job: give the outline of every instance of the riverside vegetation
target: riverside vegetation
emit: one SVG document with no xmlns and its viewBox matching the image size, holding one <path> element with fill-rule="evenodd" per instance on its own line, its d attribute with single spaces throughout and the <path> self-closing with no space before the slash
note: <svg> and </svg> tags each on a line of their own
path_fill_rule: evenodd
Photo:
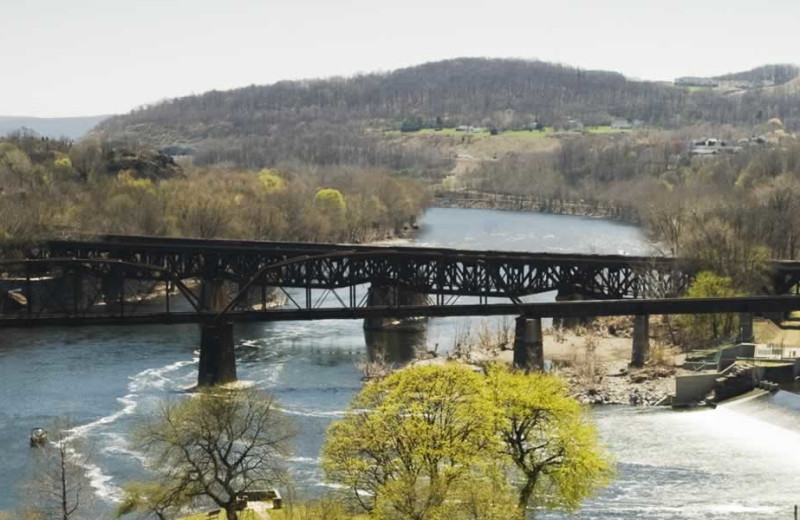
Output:
<svg viewBox="0 0 800 520">
<path fill-rule="evenodd" d="M 330 426 L 321 459 L 326 481 L 341 491 L 312 503 L 287 503 L 287 510 L 275 512 L 275 519 L 321 520 L 366 518 L 408 520 L 516 520 L 543 509 L 575 510 L 613 477 L 613 466 L 582 406 L 568 396 L 564 382 L 554 375 L 517 373 L 493 364 L 480 374 L 461 364 L 451 363 L 438 366 L 414 366 L 366 384 L 343 417 Z M 153 480 L 128 483 L 118 515 L 133 513 L 164 519 L 177 517 L 192 509 L 211 504 L 225 509 L 228 520 L 244 517 L 235 507 L 235 496 L 249 490 L 288 484 L 283 462 L 293 430 L 272 397 L 260 390 L 204 390 L 198 398 L 166 402 L 136 430 L 134 446 L 152 456 L 147 466 L 154 472 Z"/>
<path fill-rule="evenodd" d="M 427 202 L 427 192 L 419 182 L 391 175 L 378 168 L 354 167 L 317 168 L 298 164 L 252 171 L 221 165 L 206 167 L 178 164 L 170 157 L 150 149 L 90 138 L 77 143 L 43 138 L 22 131 L 0 141 L 0 240 L 29 240 L 57 235 L 68 236 L 84 233 L 105 233 L 308 241 L 355 242 L 395 236 L 415 220 Z"/>
<path fill-rule="evenodd" d="M 270 512 L 271 520 L 521 520 L 544 510 L 574 511 L 614 477 L 613 461 L 598 440 L 596 430 L 583 406 L 569 396 L 565 382 L 555 375 L 514 371 L 499 365 L 486 365 L 480 373 L 459 362 L 432 366 L 413 366 L 365 384 L 342 418 L 330 425 L 321 454 L 324 479 L 337 491 L 310 502 L 287 501 L 283 510 Z M 237 507 L 237 497 L 250 491 L 276 488 L 291 490 L 291 476 L 285 466 L 296 430 L 273 397 L 260 389 L 218 387 L 201 390 L 197 396 L 166 399 L 148 416 L 142 418 L 134 432 L 131 448 L 147 457 L 148 480 L 126 482 L 114 517 L 134 516 L 163 520 L 184 517 L 204 508 L 220 508 L 228 520 L 259 518 L 258 514 Z M 39 467 L 31 479 L 46 493 L 46 501 L 32 495 L 20 509 L 20 518 L 78 520 L 89 515 L 88 488 L 84 471 L 74 471 L 86 463 L 68 429 L 54 428 L 55 442 L 42 448 L 42 456 L 59 463 Z"/>
</svg>

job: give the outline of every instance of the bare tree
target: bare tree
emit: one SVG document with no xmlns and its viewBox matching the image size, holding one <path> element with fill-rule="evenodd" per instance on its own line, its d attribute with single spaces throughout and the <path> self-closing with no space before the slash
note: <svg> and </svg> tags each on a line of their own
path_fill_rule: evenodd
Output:
<svg viewBox="0 0 800 520">
<path fill-rule="evenodd" d="M 67 421 L 57 421 L 51 429 L 49 442 L 36 448 L 36 460 L 34 472 L 30 481 L 27 485 L 28 496 L 33 509 L 41 513 L 43 517 L 53 520 L 74 520 L 86 517 L 88 510 L 93 502 L 93 493 L 86 474 L 86 468 L 90 465 L 91 449 L 86 444 L 72 434 L 71 424 Z"/>
<path fill-rule="evenodd" d="M 157 479 L 138 486 L 127 486 L 124 502 L 132 501 L 131 511 L 150 512 L 156 516 L 168 509 L 174 510 L 198 500 L 209 500 L 226 511 L 228 520 L 237 520 L 236 500 L 247 492 L 287 483 L 283 462 L 289 451 L 289 442 L 295 433 L 272 396 L 255 388 L 236 390 L 215 388 L 202 391 L 196 398 L 164 402 L 152 417 L 142 423 L 135 433 L 135 446 L 151 457 L 150 469 L 157 474 Z"/>
</svg>

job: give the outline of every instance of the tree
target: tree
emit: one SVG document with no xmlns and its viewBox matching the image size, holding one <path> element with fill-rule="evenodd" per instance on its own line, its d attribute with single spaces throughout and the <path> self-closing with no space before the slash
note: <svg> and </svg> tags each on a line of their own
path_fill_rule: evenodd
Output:
<svg viewBox="0 0 800 520">
<path fill-rule="evenodd" d="M 143 518 L 155 517 L 159 520 L 167 520 L 174 517 L 181 507 L 191 501 L 191 497 L 185 494 L 185 489 L 177 483 L 170 485 L 164 486 L 158 481 L 145 482 L 133 481 L 126 483 L 123 487 L 123 498 L 114 512 L 114 517 L 118 518 L 130 514 L 137 514 Z"/>
<path fill-rule="evenodd" d="M 35 509 L 48 519 L 57 520 L 76 520 L 87 516 L 87 511 L 93 501 L 93 493 L 86 474 L 86 468 L 90 461 L 90 448 L 82 445 L 81 441 L 71 434 L 71 424 L 67 421 L 56 421 L 49 433 L 49 442 L 37 448 L 35 454 L 36 458 L 33 477 L 27 487 Z"/>
<path fill-rule="evenodd" d="M 284 191 L 286 189 L 287 185 L 286 181 L 282 178 L 277 170 L 267 169 L 263 169 L 258 173 L 258 178 L 267 193 L 272 193 Z"/>
<path fill-rule="evenodd" d="M 562 379 L 549 374 L 515 372 L 499 366 L 489 368 L 487 380 L 495 407 L 499 410 L 501 419 L 497 424 L 497 433 L 502 440 L 501 453 L 511 461 L 520 475 L 518 504 L 520 518 L 524 518 L 528 507 L 559 508 L 574 512 L 583 500 L 593 495 L 595 491 L 609 482 L 612 474 L 612 465 L 607 453 L 600 447 L 595 428 L 589 421 L 582 406 L 569 395 L 567 386 Z"/>
<path fill-rule="evenodd" d="M 418 520 L 440 517 L 447 508 L 448 501 L 480 468 L 495 462 L 486 455 L 499 449 L 494 432 L 495 419 L 482 376 L 461 365 L 451 364 L 444 366 L 416 366 L 393 374 L 385 379 L 368 384 L 353 401 L 346 416 L 330 427 L 324 448 L 322 465 L 327 481 L 343 486 L 358 507 L 380 518 L 396 518 Z"/>
<path fill-rule="evenodd" d="M 345 202 L 344 197 L 338 189 L 325 188 L 318 191 L 315 197 L 315 203 L 320 210 L 324 212 L 329 212 L 332 214 L 340 214 L 344 212 L 345 208 Z"/>
<path fill-rule="evenodd" d="M 128 510 L 157 514 L 169 508 L 176 509 L 195 500 L 209 500 L 225 510 L 229 520 L 237 520 L 236 499 L 247 491 L 272 487 L 285 482 L 284 458 L 289 452 L 288 444 L 295 433 L 272 396 L 258 389 L 232 390 L 216 388 L 202 391 L 196 398 L 163 402 L 155 414 L 136 428 L 134 445 L 152 458 L 150 468 L 158 475 L 154 480 L 126 488 L 125 502 L 132 504 Z"/>
<path fill-rule="evenodd" d="M 701 314 L 683 315 L 678 318 L 678 322 L 685 330 L 690 341 L 704 343 L 733 333 L 738 329 L 735 314 L 727 313 L 725 314 Z M 734 287 L 731 278 L 721 276 L 709 271 L 700 271 L 692 282 L 684 297 L 697 298 L 733 297 L 742 295 Z"/>
</svg>

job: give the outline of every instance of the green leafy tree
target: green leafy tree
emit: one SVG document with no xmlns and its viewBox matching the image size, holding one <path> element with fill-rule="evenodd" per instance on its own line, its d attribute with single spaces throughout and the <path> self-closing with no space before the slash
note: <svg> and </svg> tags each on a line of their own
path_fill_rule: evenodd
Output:
<svg viewBox="0 0 800 520">
<path fill-rule="evenodd" d="M 323 452 L 323 469 L 328 480 L 343 487 L 351 499 L 362 509 L 381 519 L 438 520 L 501 520 L 524 517 L 528 508 L 555 508 L 573 511 L 612 477 L 612 462 L 600 445 L 595 430 L 579 403 L 570 397 L 564 382 L 552 375 L 518 373 L 492 366 L 483 376 L 462 365 L 450 364 L 442 366 L 416 366 L 393 374 L 383 380 L 369 384 L 356 398 L 345 418 L 331 425 Z"/>
<path fill-rule="evenodd" d="M 315 201 L 316 206 L 323 212 L 329 212 L 333 214 L 339 214 L 343 213 L 346 207 L 343 194 L 338 189 L 324 188 L 316 192 Z"/>
<path fill-rule="evenodd" d="M 284 191 L 287 187 L 287 183 L 279 174 L 276 170 L 268 169 L 264 169 L 259 172 L 258 177 L 259 181 L 263 186 L 267 193 L 274 193 Z"/>
<path fill-rule="evenodd" d="M 517 372 L 493 365 L 488 371 L 487 381 L 494 404 L 500 416 L 496 431 L 502 442 L 501 452 L 516 469 L 519 475 L 518 513 L 523 519 L 528 508 L 556 508 L 574 512 L 583 501 L 609 482 L 612 475 L 612 462 L 600 444 L 594 426 L 588 419 L 582 406 L 569 395 L 566 383 L 561 379 L 550 374 Z"/>
<path fill-rule="evenodd" d="M 722 314 L 701 314 L 683 315 L 678 318 L 678 323 L 685 331 L 690 341 L 700 343 L 705 343 L 734 333 L 739 325 L 736 317 L 732 312 Z M 694 279 L 685 295 L 686 298 L 713 298 L 718 297 L 723 298 L 739 296 L 743 295 L 736 290 L 731 278 L 721 276 L 709 271 L 701 271 Z"/>
<path fill-rule="evenodd" d="M 480 468 L 494 462 L 487 455 L 500 449 L 494 431 L 495 416 L 482 376 L 463 366 L 453 364 L 444 366 L 417 366 L 393 374 L 383 380 L 367 385 L 353 401 L 346 417 L 330 426 L 323 452 L 323 469 L 328 480 L 344 487 L 358 506 L 379 518 L 422 520 L 441 517 L 457 490 L 470 480 Z"/>
<path fill-rule="evenodd" d="M 149 513 L 159 516 L 160 512 L 175 510 L 198 500 L 210 501 L 225 510 L 229 520 L 235 520 L 239 517 L 235 507 L 236 497 L 251 490 L 273 487 L 287 481 L 283 464 L 294 431 L 271 396 L 257 389 L 233 390 L 215 388 L 202 391 L 196 398 L 163 402 L 154 415 L 136 428 L 134 446 L 151 457 L 149 469 L 157 475 L 156 479 L 126 487 L 123 503 L 125 510 Z"/>
</svg>

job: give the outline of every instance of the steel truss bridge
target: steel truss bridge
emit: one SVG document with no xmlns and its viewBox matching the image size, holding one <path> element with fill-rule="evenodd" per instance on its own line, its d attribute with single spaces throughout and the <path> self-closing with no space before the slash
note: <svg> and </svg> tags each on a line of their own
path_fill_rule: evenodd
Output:
<svg viewBox="0 0 800 520">
<path fill-rule="evenodd" d="M 782 313 L 800 309 L 800 296 L 790 294 L 800 282 L 800 262 L 772 262 L 769 295 L 729 298 L 695 299 L 678 298 L 689 285 L 697 269 L 690 263 L 679 259 L 609 255 L 571 255 L 407 247 L 393 248 L 367 246 L 109 236 L 93 241 L 48 241 L 25 250 L 20 259 L 0 261 L 0 327 L 196 323 L 201 324 L 199 386 L 230 382 L 237 379 L 232 322 L 331 319 L 365 319 L 365 326 L 373 320 L 421 317 L 517 315 L 513 363 L 526 369 L 543 367 L 541 317 L 580 317 L 610 315 L 635 315 L 632 364 L 642 366 L 649 350 L 648 315 L 742 312 L 741 338 L 752 338 L 753 313 Z M 557 302 L 533 303 L 524 298 L 557 291 Z M 286 305 L 272 305 L 275 293 L 284 297 Z"/>
<path fill-rule="evenodd" d="M 47 241 L 27 249 L 25 259 L 0 262 L 0 326 L 51 324 L 206 322 L 223 315 L 231 321 L 383 318 L 515 314 L 551 317 L 589 315 L 740 311 L 745 312 L 774 312 L 794 309 L 794 298 L 761 296 L 729 302 L 713 301 L 689 303 L 686 299 L 669 300 L 682 294 L 696 271 L 691 264 L 680 259 L 610 255 L 573 255 L 403 247 L 396 248 L 323 244 L 111 236 L 92 241 Z M 786 294 L 800 282 L 800 262 L 773 262 L 770 293 Z M 554 291 L 564 299 L 589 301 L 561 301 L 554 303 L 525 303 L 524 297 Z M 288 305 L 275 309 L 268 300 L 275 290 L 283 294 Z M 366 285 L 383 290 L 383 297 L 377 301 L 358 287 Z M 212 302 L 208 297 L 208 285 L 228 293 Z M 408 295 L 423 295 L 423 300 L 403 298 Z"/>
</svg>

